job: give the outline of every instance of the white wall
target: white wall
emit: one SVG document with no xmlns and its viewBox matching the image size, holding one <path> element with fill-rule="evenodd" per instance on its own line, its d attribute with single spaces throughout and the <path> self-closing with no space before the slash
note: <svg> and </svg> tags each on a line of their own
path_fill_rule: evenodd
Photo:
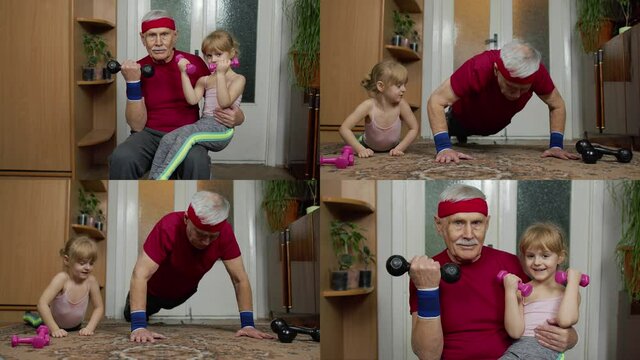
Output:
<svg viewBox="0 0 640 360">
<path fill-rule="evenodd" d="M 128 291 L 131 273 L 138 255 L 138 181 L 109 181 L 109 216 L 107 247 L 107 284 L 105 316 L 109 318 L 122 319 L 125 298 Z M 257 318 L 266 318 L 268 314 L 267 292 L 266 249 L 263 241 L 269 233 L 264 218 L 261 214 L 262 187 L 260 181 L 234 181 L 234 231 L 242 252 L 243 261 L 251 283 L 253 295 L 254 313 Z M 217 263 L 200 283 L 199 290 L 186 304 L 170 311 L 162 311 L 157 316 L 185 319 L 191 316 L 196 319 L 215 318 L 238 319 L 238 311 L 233 288 L 223 265 Z M 180 181 L 175 183 L 175 202 L 176 210 L 184 210 L 196 188 L 196 182 Z"/>
<path fill-rule="evenodd" d="M 570 266 L 578 268 L 591 276 L 591 286 L 581 290 L 582 300 L 580 311 L 580 320 L 576 327 L 580 338 L 577 346 L 566 354 L 566 359 L 614 359 L 616 350 L 618 293 L 621 286 L 613 253 L 620 231 L 619 211 L 615 208 L 608 190 L 609 183 L 602 181 L 572 181 Z M 391 254 L 401 254 L 407 257 L 424 253 L 424 236 L 425 222 L 431 219 L 424 219 L 425 199 L 424 183 L 420 181 L 378 181 L 377 193 L 378 253 L 378 327 L 379 359 L 414 359 L 410 344 L 411 322 L 408 306 L 408 277 L 393 278 L 386 275 L 385 262 Z M 487 237 L 487 243 L 493 242 L 495 247 L 515 253 L 515 209 L 517 189 L 517 181 L 471 181 L 473 185 L 482 189 L 487 196 L 492 216 L 490 228 L 494 235 Z"/>
</svg>

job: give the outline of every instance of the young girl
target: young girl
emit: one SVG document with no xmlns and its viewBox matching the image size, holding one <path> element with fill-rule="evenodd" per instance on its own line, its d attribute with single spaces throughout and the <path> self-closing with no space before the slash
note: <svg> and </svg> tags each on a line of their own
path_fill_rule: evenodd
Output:
<svg viewBox="0 0 640 360">
<path fill-rule="evenodd" d="M 68 331 L 80 329 L 79 335 L 93 335 L 96 327 L 103 316 L 104 306 L 98 283 L 91 273 L 95 261 L 97 257 L 97 246 L 94 241 L 87 237 L 81 236 L 68 241 L 60 253 L 63 258 L 65 270 L 59 273 L 54 277 L 41 296 L 38 303 L 38 310 L 44 322 L 49 328 L 53 337 L 66 337 Z M 84 328 L 79 329 L 84 318 L 89 299 L 94 307 L 89 323 Z"/>
<path fill-rule="evenodd" d="M 215 120 L 213 111 L 216 107 L 228 108 L 234 105 L 239 106 L 246 81 L 244 76 L 236 73 L 230 68 L 231 62 L 238 54 L 238 45 L 229 33 L 223 30 L 216 30 L 205 38 L 202 43 L 201 50 L 210 68 L 215 64 L 215 70 L 211 75 L 201 77 L 193 88 L 187 74 L 187 66 L 190 62 L 183 58 L 177 63 L 181 72 L 183 92 L 188 103 L 193 105 L 198 103 L 204 95 L 205 99 L 203 115 L 196 123 L 181 127 L 165 135 L 162 139 L 154 158 L 150 172 L 149 179 L 167 180 L 184 159 L 191 148 L 196 143 L 203 146 L 210 151 L 220 151 L 228 145 L 233 137 L 234 129 L 228 128 Z"/>
<path fill-rule="evenodd" d="M 375 65 L 368 76 L 360 84 L 368 91 L 370 98 L 361 103 L 345 120 L 338 131 L 345 142 L 353 148 L 360 158 L 372 156 L 374 152 L 388 152 L 392 156 L 404 155 L 404 151 L 418 135 L 419 125 L 410 107 L 403 97 L 406 90 L 405 86 L 407 82 L 407 71 L 405 67 L 393 60 L 385 60 Z M 352 132 L 353 127 L 363 118 L 365 119 L 365 133 L 358 138 Z M 409 130 L 402 141 L 400 141 L 401 129 L 401 120 L 407 124 Z"/>
<path fill-rule="evenodd" d="M 563 234 L 559 227 L 550 223 L 536 223 L 527 228 L 522 237 L 519 248 L 521 260 L 525 271 L 531 278 L 532 294 L 524 299 L 516 288 L 520 280 L 517 276 L 510 274 L 504 278 L 505 298 L 505 328 L 511 337 L 518 340 L 511 345 L 500 359 L 563 359 L 563 354 L 541 346 L 534 337 L 534 330 L 538 325 L 545 324 L 548 319 L 556 319 L 557 325 L 562 328 L 568 328 L 577 323 L 579 314 L 580 295 L 578 289 L 581 278 L 581 273 L 573 269 L 568 269 L 566 287 L 556 282 L 555 275 L 559 265 L 566 261 L 567 253 Z"/>
</svg>

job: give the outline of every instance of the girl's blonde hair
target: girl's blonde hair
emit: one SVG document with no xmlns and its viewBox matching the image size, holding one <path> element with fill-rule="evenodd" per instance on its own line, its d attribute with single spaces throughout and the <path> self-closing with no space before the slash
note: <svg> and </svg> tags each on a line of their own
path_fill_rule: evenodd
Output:
<svg viewBox="0 0 640 360">
<path fill-rule="evenodd" d="M 528 227 L 522 235 L 519 247 L 520 257 L 523 259 L 527 250 L 547 250 L 557 254 L 558 256 L 562 256 L 566 262 L 568 253 L 564 234 L 561 228 L 555 224 L 548 222 L 536 223 Z"/>
<path fill-rule="evenodd" d="M 361 81 L 361 85 L 368 91 L 374 93 L 379 93 L 376 85 L 378 81 L 382 81 L 385 85 L 390 84 L 397 85 L 406 84 L 408 80 L 408 73 L 406 68 L 401 64 L 394 60 L 383 60 L 383 61 L 375 65 L 369 74 Z"/>
<path fill-rule="evenodd" d="M 97 255 L 98 251 L 97 244 L 93 240 L 86 236 L 79 236 L 71 239 L 66 243 L 64 248 L 60 250 L 60 256 L 68 256 L 70 263 L 85 261 L 93 262 L 97 259 Z"/>
<path fill-rule="evenodd" d="M 234 39 L 230 33 L 224 30 L 216 30 L 208 35 L 202 42 L 201 51 L 205 54 L 210 52 L 213 50 L 217 50 L 223 52 L 230 52 L 235 49 L 235 56 L 239 55 L 238 49 L 239 45 Z"/>
</svg>

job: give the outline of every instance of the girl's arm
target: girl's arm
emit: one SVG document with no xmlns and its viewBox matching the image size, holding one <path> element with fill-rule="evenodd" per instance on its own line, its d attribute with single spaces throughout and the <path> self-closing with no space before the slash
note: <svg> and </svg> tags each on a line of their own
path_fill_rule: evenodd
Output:
<svg viewBox="0 0 640 360">
<path fill-rule="evenodd" d="M 93 311 L 87 326 L 80 330 L 79 335 L 93 335 L 96 328 L 104 313 L 104 307 L 102 298 L 97 280 L 91 275 L 87 281 L 90 281 L 89 285 L 90 287 L 90 292 L 89 294 L 91 302 L 93 306 Z"/>
<path fill-rule="evenodd" d="M 203 76 L 197 80 L 195 88 L 191 85 L 190 79 L 186 71 L 181 71 L 181 78 L 183 90 L 184 95 L 187 102 L 192 105 L 198 104 L 198 102 L 202 99 L 205 89 L 206 80 L 207 76 Z"/>
<path fill-rule="evenodd" d="M 232 81 L 228 84 L 224 73 L 219 73 L 220 69 L 216 70 L 216 75 L 217 97 L 218 103 L 221 108 L 226 108 L 230 107 L 243 92 L 245 86 L 246 80 L 244 76 L 237 74 Z"/>
<path fill-rule="evenodd" d="M 517 285 L 520 280 L 516 275 L 510 274 L 504 278 L 505 298 L 505 328 L 510 337 L 514 339 L 519 339 L 524 332 L 524 314 L 522 297 L 517 290 Z"/>
<path fill-rule="evenodd" d="M 64 285 L 68 278 L 68 276 L 65 272 L 61 272 L 54 276 L 54 277 L 42 294 L 38 302 L 37 308 L 40 315 L 44 322 L 50 329 L 52 337 L 63 337 L 67 335 L 66 331 L 60 328 L 55 321 L 51 312 L 49 305 L 60 291 L 63 289 Z"/>
<path fill-rule="evenodd" d="M 567 283 L 562 301 L 561 301 L 557 316 L 556 318 L 558 326 L 562 328 L 568 328 L 574 325 L 578 322 L 579 316 L 580 295 L 578 288 L 581 276 L 581 272 L 580 272 L 570 268 L 567 271 Z"/>
<path fill-rule="evenodd" d="M 368 99 L 361 103 L 345 120 L 339 128 L 339 132 L 344 141 L 354 149 L 354 153 L 358 154 L 359 157 L 367 157 L 366 153 L 368 149 L 361 145 L 355 136 L 352 131 L 353 127 L 370 112 L 370 110 L 373 105 L 373 99 Z"/>
<path fill-rule="evenodd" d="M 390 151 L 390 155 L 403 155 L 406 148 L 414 141 L 417 136 L 419 132 L 420 126 L 415 117 L 409 105 L 405 100 L 401 100 L 400 105 L 400 116 L 402 120 L 406 123 L 409 129 L 404 138 L 395 148 Z"/>
</svg>

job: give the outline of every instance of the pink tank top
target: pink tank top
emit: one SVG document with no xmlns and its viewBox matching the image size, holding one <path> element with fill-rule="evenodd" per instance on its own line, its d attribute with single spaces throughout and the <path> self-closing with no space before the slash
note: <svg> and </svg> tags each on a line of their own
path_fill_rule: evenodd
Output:
<svg viewBox="0 0 640 360">
<path fill-rule="evenodd" d="M 61 294 L 58 294 L 50 304 L 50 308 L 54 319 L 58 326 L 63 329 L 68 329 L 73 328 L 81 324 L 85 316 L 85 313 L 88 305 L 89 297 L 89 288 L 87 287 L 86 294 L 79 300 L 75 303 L 70 302 L 67 296 L 66 291 Z"/>
<path fill-rule="evenodd" d="M 399 115 L 397 118 L 389 127 L 383 128 L 378 125 L 375 120 L 373 115 L 369 113 L 370 122 L 365 122 L 365 129 L 363 139 L 368 147 L 375 151 L 387 151 L 395 147 L 399 143 L 401 132 L 401 123 Z"/>
<path fill-rule="evenodd" d="M 553 298 L 537 300 L 529 303 L 524 302 L 524 321 L 525 327 L 523 336 L 533 336 L 535 335 L 533 330 L 539 325 L 545 323 L 547 319 L 555 317 L 558 312 L 562 297 L 562 296 Z"/>
<path fill-rule="evenodd" d="M 217 88 L 212 88 L 205 91 L 205 101 L 203 111 L 203 115 L 212 116 L 214 109 L 218 106 L 217 93 Z M 233 105 L 238 106 L 241 104 L 242 94 L 234 101 Z M 205 82 L 205 88 L 206 86 L 206 80 Z"/>
</svg>

